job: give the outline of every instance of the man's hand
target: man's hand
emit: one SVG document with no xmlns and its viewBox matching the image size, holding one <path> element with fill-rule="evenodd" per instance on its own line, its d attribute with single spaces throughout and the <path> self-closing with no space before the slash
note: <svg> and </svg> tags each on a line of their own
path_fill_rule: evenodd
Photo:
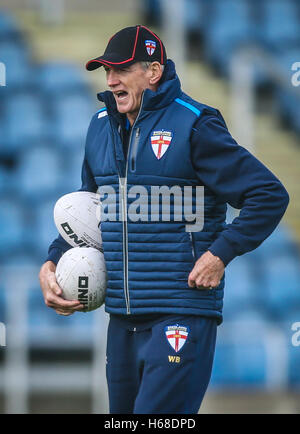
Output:
<svg viewBox="0 0 300 434">
<path fill-rule="evenodd" d="M 223 275 L 225 267 L 223 262 L 219 257 L 215 256 L 209 251 L 207 251 L 198 259 L 193 269 L 189 275 L 188 282 L 189 287 L 196 287 L 199 289 L 205 289 L 203 290 L 211 289 L 218 286 Z"/>
<path fill-rule="evenodd" d="M 53 308 L 58 314 L 66 316 L 73 314 L 76 311 L 82 310 L 85 307 L 77 300 L 65 300 L 62 295 L 62 290 L 57 283 L 55 274 L 56 266 L 52 261 L 46 261 L 42 266 L 40 270 L 39 276 L 40 284 L 44 297 L 45 304 L 49 307 Z"/>
</svg>

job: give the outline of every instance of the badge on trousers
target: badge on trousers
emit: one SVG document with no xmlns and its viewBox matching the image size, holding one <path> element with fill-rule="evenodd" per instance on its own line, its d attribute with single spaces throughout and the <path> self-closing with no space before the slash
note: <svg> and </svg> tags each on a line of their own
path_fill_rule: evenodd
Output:
<svg viewBox="0 0 300 434">
<path fill-rule="evenodd" d="M 174 325 L 166 326 L 164 330 L 167 339 L 172 348 L 174 349 L 176 353 L 180 351 L 183 347 L 186 342 L 189 333 L 189 329 L 188 327 L 176 324 L 177 325 Z"/>
</svg>

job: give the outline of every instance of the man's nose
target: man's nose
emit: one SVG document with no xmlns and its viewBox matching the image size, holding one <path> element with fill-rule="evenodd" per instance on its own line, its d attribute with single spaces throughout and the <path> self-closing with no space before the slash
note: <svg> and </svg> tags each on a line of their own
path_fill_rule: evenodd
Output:
<svg viewBox="0 0 300 434">
<path fill-rule="evenodd" d="M 107 73 L 107 83 L 109 87 L 112 87 L 118 85 L 120 81 L 118 75 L 115 70 L 110 69 Z"/>
</svg>

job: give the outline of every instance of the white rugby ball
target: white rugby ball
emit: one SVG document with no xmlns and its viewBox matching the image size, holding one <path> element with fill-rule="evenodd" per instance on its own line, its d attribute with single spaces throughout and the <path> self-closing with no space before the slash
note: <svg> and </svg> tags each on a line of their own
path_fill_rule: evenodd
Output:
<svg viewBox="0 0 300 434">
<path fill-rule="evenodd" d="M 107 284 L 107 275 L 105 262 L 103 253 L 94 248 L 88 247 L 76 247 L 70 249 L 61 256 L 56 268 L 56 279 L 63 292 L 63 297 L 67 300 L 79 300 L 85 307 L 84 311 L 86 312 L 94 310 L 100 307 L 104 302 Z"/>
<path fill-rule="evenodd" d="M 100 194 L 83 191 L 69 193 L 63 196 L 57 201 L 54 207 L 54 221 L 61 236 L 73 247 L 84 247 L 88 246 L 98 249 L 102 249 L 102 242 L 101 231 L 99 227 L 101 212 Z"/>
</svg>

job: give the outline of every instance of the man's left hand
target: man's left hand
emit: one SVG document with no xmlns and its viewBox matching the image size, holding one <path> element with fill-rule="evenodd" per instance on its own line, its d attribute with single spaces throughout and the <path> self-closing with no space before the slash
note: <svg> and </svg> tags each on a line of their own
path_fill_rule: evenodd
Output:
<svg viewBox="0 0 300 434">
<path fill-rule="evenodd" d="M 189 287 L 195 287 L 206 290 L 211 289 L 218 286 L 222 277 L 224 273 L 225 268 L 224 264 L 220 258 L 213 255 L 210 251 L 206 251 L 198 260 L 189 275 L 188 282 Z"/>
</svg>

